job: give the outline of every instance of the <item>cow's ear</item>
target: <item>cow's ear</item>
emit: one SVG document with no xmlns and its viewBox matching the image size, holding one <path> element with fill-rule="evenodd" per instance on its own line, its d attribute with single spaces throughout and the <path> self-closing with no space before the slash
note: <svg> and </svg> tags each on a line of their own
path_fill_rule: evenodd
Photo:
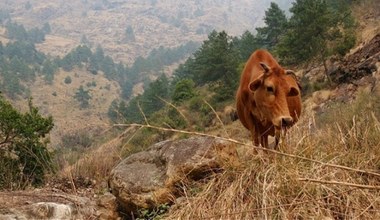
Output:
<svg viewBox="0 0 380 220">
<path fill-rule="evenodd" d="M 294 87 L 291 87 L 290 92 L 289 90 L 288 96 L 298 96 L 299 94 L 299 90 Z"/>
<path fill-rule="evenodd" d="M 249 84 L 249 88 L 251 92 L 255 92 L 260 86 L 262 82 L 262 81 L 261 79 L 257 79 L 253 81 Z"/>
<path fill-rule="evenodd" d="M 260 64 L 264 71 L 264 73 L 268 73 L 270 70 L 270 69 L 265 63 L 261 62 L 260 63 Z"/>
<path fill-rule="evenodd" d="M 288 75 L 289 75 L 294 78 L 300 90 L 301 89 L 302 91 L 302 86 L 301 86 L 299 78 L 298 78 L 293 70 L 287 70 L 285 71 L 287 76 Z"/>
</svg>

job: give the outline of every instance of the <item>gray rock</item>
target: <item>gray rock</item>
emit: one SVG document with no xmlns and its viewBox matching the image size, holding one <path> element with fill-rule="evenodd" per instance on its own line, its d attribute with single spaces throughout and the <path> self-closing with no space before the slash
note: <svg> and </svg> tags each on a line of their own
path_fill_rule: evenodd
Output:
<svg viewBox="0 0 380 220">
<path fill-rule="evenodd" d="M 62 219 L 120 219 L 117 210 L 117 205 L 116 198 L 110 193 L 103 195 L 96 199 L 64 193 L 60 193 L 52 192 L 48 190 L 35 189 L 33 190 L 7 192 L 0 192 L 0 220 L 12 220 L 16 219 L 20 220 L 39 219 L 51 220 Z"/>
<path fill-rule="evenodd" d="M 205 178 L 211 173 L 220 170 L 222 166 L 225 162 L 232 163 L 237 163 L 237 159 L 236 146 L 228 141 L 207 137 L 194 137 L 188 139 L 176 141 L 165 141 L 152 145 L 148 150 L 132 155 L 125 159 L 111 171 L 109 182 L 112 192 L 116 197 L 123 210 L 128 214 L 136 212 L 140 208 L 153 208 L 161 204 L 174 202 L 178 193 L 175 186 L 185 179 L 195 180 Z"/>
</svg>

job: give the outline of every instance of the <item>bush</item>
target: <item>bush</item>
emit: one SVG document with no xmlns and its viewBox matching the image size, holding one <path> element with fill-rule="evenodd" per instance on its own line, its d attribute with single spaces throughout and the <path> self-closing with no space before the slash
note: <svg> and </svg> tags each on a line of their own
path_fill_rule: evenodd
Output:
<svg viewBox="0 0 380 220">
<path fill-rule="evenodd" d="M 189 99 L 195 96 L 196 94 L 194 90 L 195 84 L 193 80 L 189 79 L 183 79 L 176 83 L 174 91 L 172 96 L 172 100 L 176 103 L 180 103 Z"/>
<path fill-rule="evenodd" d="M 25 113 L 21 113 L 14 109 L 11 104 L 7 102 L 4 98 L 0 96 L 0 182 L 0 189 L 20 189 L 24 188 L 30 184 L 37 186 L 44 182 L 46 174 L 53 171 L 53 164 L 51 160 L 51 155 L 47 148 L 48 139 L 44 139 L 53 127 L 53 121 L 52 116 L 45 118 L 39 114 L 38 109 L 33 106 L 31 100 L 29 102 L 29 111 Z"/>
<path fill-rule="evenodd" d="M 77 149 L 76 150 L 90 147 L 92 144 L 92 139 L 88 133 L 84 132 L 75 132 L 77 133 L 67 134 L 63 135 L 61 139 L 62 147 L 66 148 L 75 149 Z"/>
<path fill-rule="evenodd" d="M 68 77 L 65 77 L 64 82 L 66 84 L 71 84 L 72 80 L 70 76 L 66 76 Z"/>
</svg>

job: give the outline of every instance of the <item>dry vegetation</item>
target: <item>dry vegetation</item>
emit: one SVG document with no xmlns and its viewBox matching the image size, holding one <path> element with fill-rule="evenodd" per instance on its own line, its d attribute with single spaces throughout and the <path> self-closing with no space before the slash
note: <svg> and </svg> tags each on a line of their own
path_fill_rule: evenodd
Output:
<svg viewBox="0 0 380 220">
<path fill-rule="evenodd" d="M 357 33 L 358 41 L 361 42 L 367 42 L 373 38 L 374 36 L 380 32 L 380 21 L 379 16 L 380 18 L 379 2 L 376 0 L 359 0 L 361 1 L 357 1 L 357 3 L 353 9 L 353 13 L 358 22 L 358 29 Z"/>
<path fill-rule="evenodd" d="M 166 219 L 303 219 L 307 218 L 320 219 L 380 219 L 380 156 L 380 110 L 380 98 L 369 91 L 365 90 L 360 92 L 352 103 L 337 103 L 329 104 L 316 114 L 311 108 L 306 108 L 301 121 L 294 127 L 290 131 L 287 139 L 282 142 L 279 152 L 271 150 L 261 150 L 252 146 L 250 142 L 248 132 L 236 121 L 230 124 L 219 126 L 222 122 L 218 120 L 216 130 L 209 131 L 208 134 L 180 131 L 189 135 L 210 135 L 221 136 L 239 145 L 238 150 L 240 165 L 225 164 L 222 172 L 214 173 L 200 181 L 194 182 L 183 180 L 183 184 L 178 187 L 182 194 L 182 198 L 176 200 L 169 213 L 162 217 Z M 106 178 L 110 169 L 127 154 L 132 153 L 124 151 L 129 147 L 128 142 L 136 138 L 143 141 L 144 135 L 142 129 L 135 129 L 129 128 L 122 135 L 111 141 L 88 153 L 73 166 L 65 171 L 65 176 L 94 178 L 101 181 Z M 156 128 L 161 130 L 165 128 Z"/>
<path fill-rule="evenodd" d="M 227 166 L 222 173 L 215 173 L 207 184 L 186 183 L 183 188 L 183 200 L 166 218 L 171 219 L 302 219 L 306 218 L 325 219 L 378 219 L 380 215 L 380 175 L 378 171 L 380 164 L 380 127 L 378 110 L 380 105 L 379 98 L 371 98 L 367 93 L 361 96 L 351 105 L 343 104 L 332 107 L 324 113 L 315 117 L 318 124 L 314 126 L 309 123 L 310 115 L 304 115 L 302 120 L 290 133 L 290 138 L 284 142 L 281 149 L 282 153 L 270 151 L 258 151 L 252 150 L 252 146 L 244 145 L 238 150 L 242 164 L 238 167 Z"/>
<path fill-rule="evenodd" d="M 324 108 L 316 116 L 309 107 L 303 114 L 300 122 L 290 131 L 288 136 L 281 146 L 281 152 L 256 150 L 251 146 L 248 133 L 237 121 L 227 125 L 216 123 L 218 128 L 207 132 L 214 135 L 230 138 L 239 145 L 238 151 L 241 162 L 240 166 L 226 165 L 222 172 L 213 174 L 202 182 L 185 182 L 179 187 L 182 191 L 183 197 L 174 202 L 173 208 L 164 218 L 171 219 L 340 219 L 380 219 L 380 213 L 380 122 L 380 98 L 364 92 L 353 103 L 343 104 L 334 104 Z M 50 107 L 54 106 L 55 112 L 52 113 L 59 126 L 66 126 L 68 130 L 82 126 L 86 129 L 95 125 L 104 125 L 104 114 L 113 98 L 109 97 L 119 92 L 117 86 L 112 84 L 111 91 L 101 89 L 111 82 L 105 81 L 96 81 L 97 87 L 93 89 L 95 99 L 91 107 L 100 108 L 92 113 L 85 111 L 75 112 L 68 107 L 78 105 L 72 97 L 79 85 L 93 81 L 92 76 L 79 73 L 79 78 L 72 77 L 74 82 L 69 86 L 63 83 L 68 73 L 62 72 L 57 75 L 52 87 L 40 81 L 31 90 L 36 103 L 43 112 L 50 112 Z M 59 176 L 72 178 L 83 177 L 104 181 L 112 168 L 127 154 L 134 153 L 129 141 L 136 143 L 146 141 L 152 134 L 143 129 L 131 130 L 99 146 L 95 146 L 76 155 L 66 153 L 61 159 L 66 163 Z M 359 4 L 354 13 L 376 18 L 367 23 L 370 27 L 362 32 L 361 42 L 379 32 L 379 22 L 374 1 L 367 0 L 372 6 Z M 47 36 L 47 45 L 39 45 L 40 49 L 49 48 L 56 43 L 57 48 L 66 47 L 74 41 L 65 41 L 55 36 Z M 323 98 L 321 94 L 318 98 L 325 102 L 328 98 Z M 364 12 L 369 7 L 369 13 Z M 52 96 L 55 91 L 58 96 Z M 38 100 L 48 100 L 43 103 Z M 73 160 L 73 164 L 67 163 Z"/>
<path fill-rule="evenodd" d="M 108 119 L 107 112 L 110 105 L 113 100 L 119 97 L 120 89 L 117 82 L 106 79 L 102 73 L 94 75 L 82 69 L 77 68 L 70 72 L 66 72 L 61 70 L 56 74 L 52 83 L 50 84 L 40 77 L 37 77 L 36 81 L 28 86 L 30 89 L 30 94 L 33 99 L 33 103 L 37 106 L 43 115 L 53 115 L 55 125 L 50 135 L 52 146 L 55 148 L 61 144 L 61 140 L 65 135 L 85 133 L 91 137 L 101 134 L 108 126 Z M 80 86 L 83 86 L 85 90 L 89 90 L 91 96 L 89 108 L 80 109 L 80 104 L 74 97 L 77 91 Z M 15 101 L 14 104 L 21 109 L 27 109 L 26 102 L 21 102 Z M 71 83 L 65 83 L 65 77 L 71 77 Z"/>
</svg>

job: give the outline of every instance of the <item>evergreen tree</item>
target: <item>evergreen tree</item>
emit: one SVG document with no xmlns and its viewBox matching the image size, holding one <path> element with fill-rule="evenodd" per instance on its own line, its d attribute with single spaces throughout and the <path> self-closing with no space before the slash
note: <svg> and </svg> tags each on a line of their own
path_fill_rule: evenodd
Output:
<svg viewBox="0 0 380 220">
<path fill-rule="evenodd" d="M 195 83 L 190 79 L 183 79 L 175 84 L 175 87 L 172 96 L 172 100 L 177 104 L 187 100 L 195 96 L 196 94 L 195 90 L 194 92 Z"/>
<path fill-rule="evenodd" d="M 31 3 L 29 1 L 25 3 L 25 8 L 26 10 L 30 10 L 32 7 Z"/>
<path fill-rule="evenodd" d="M 11 59 L 15 56 L 29 64 L 32 64 L 37 65 L 35 64 L 41 65 L 46 57 L 45 56 L 45 55 L 40 52 L 38 52 L 33 43 L 25 41 L 14 41 L 16 42 L 8 43 L 4 49 L 4 55 Z"/>
<path fill-rule="evenodd" d="M 235 37 L 233 42 L 240 54 L 240 59 L 244 61 L 248 60 L 248 59 L 253 52 L 258 49 L 262 47 L 263 47 L 263 45 L 258 43 L 260 42 L 258 40 L 251 32 L 248 31 L 244 32 L 240 38 L 236 38 Z"/>
<path fill-rule="evenodd" d="M 207 41 L 205 41 L 199 50 L 194 54 L 195 58 L 194 73 L 194 80 L 197 85 L 202 85 L 206 83 L 213 82 L 220 80 L 227 82 L 227 79 L 236 76 L 236 68 L 238 65 L 238 55 L 237 51 L 233 46 L 231 42 L 231 38 L 224 31 L 219 33 L 214 30 L 209 36 Z"/>
<path fill-rule="evenodd" d="M 2 75 L 3 80 L 1 84 L 1 88 L 2 92 L 6 93 L 11 99 L 14 99 L 18 96 L 16 95 L 21 95 L 25 89 L 22 85 L 21 86 L 20 80 L 17 76 L 17 75 L 7 70 L 3 70 Z"/>
<path fill-rule="evenodd" d="M 126 102 L 122 100 L 122 101 L 113 100 L 110 106 L 108 111 L 108 115 L 111 121 L 115 123 L 118 122 L 125 122 L 126 117 L 127 113 L 127 107 Z"/>
<path fill-rule="evenodd" d="M 77 61 L 78 64 L 85 63 L 87 63 L 92 55 L 92 51 L 91 50 L 88 46 L 84 45 L 79 45 L 75 50 L 74 52 L 75 56 L 74 56 Z"/>
<path fill-rule="evenodd" d="M 133 29 L 131 25 L 128 25 L 125 31 L 125 42 L 134 42 L 135 40 L 135 34 Z"/>
<path fill-rule="evenodd" d="M 44 76 L 44 78 L 48 83 L 52 83 L 54 79 L 54 75 L 57 70 L 57 67 L 54 62 L 53 63 L 50 59 L 46 59 L 42 66 L 42 70 L 41 71 Z"/>
<path fill-rule="evenodd" d="M 49 23 L 48 22 L 44 24 L 42 28 L 43 33 L 46 34 L 50 34 L 51 32 L 51 28 Z"/>
<path fill-rule="evenodd" d="M 233 43 L 231 38 L 224 31 L 219 33 L 213 31 L 209 36 L 209 38 L 195 54 L 194 67 L 194 77 L 193 79 L 196 85 L 202 85 L 208 83 L 212 83 L 214 92 L 215 92 L 218 100 L 221 101 L 233 97 L 237 86 L 239 73 L 237 71 L 240 61 L 238 52 Z"/>
<path fill-rule="evenodd" d="M 141 97 L 140 104 L 142 109 L 146 115 L 150 115 L 155 112 L 159 111 L 161 109 L 166 105 L 160 98 L 166 99 L 169 98 L 169 82 L 167 77 L 163 74 L 158 78 L 158 79 L 151 83 L 150 83 L 148 87 L 144 92 L 143 96 Z"/>
<path fill-rule="evenodd" d="M 117 122 L 118 116 L 119 118 L 118 109 L 118 102 L 117 100 L 113 100 L 110 105 L 108 109 L 108 116 L 112 122 Z"/>
<path fill-rule="evenodd" d="M 105 56 L 101 63 L 100 64 L 100 70 L 103 71 L 108 79 L 113 79 L 113 80 L 117 79 L 115 68 L 115 64 L 110 56 Z"/>
<path fill-rule="evenodd" d="M 63 68 L 63 70 L 68 71 L 68 72 L 72 70 L 74 66 L 77 61 L 74 57 L 74 54 L 72 53 L 68 53 L 61 61 L 60 59 L 59 66 Z"/>
<path fill-rule="evenodd" d="M 0 42 L 0 56 L 1 58 L 4 54 L 4 47 L 1 41 Z"/>
<path fill-rule="evenodd" d="M 121 93 L 122 98 L 127 100 L 130 99 L 131 96 L 133 91 L 133 85 L 131 81 L 129 80 L 125 80 L 124 84 L 122 84 L 122 95 Z"/>
<path fill-rule="evenodd" d="M 125 118 L 126 122 L 129 123 L 141 123 L 144 121 L 143 114 L 142 114 L 140 109 L 141 105 L 141 100 L 142 96 L 140 95 L 139 95 L 130 100 L 126 109 Z"/>
<path fill-rule="evenodd" d="M 15 39 L 21 41 L 26 41 L 28 38 L 28 34 L 26 30 L 23 25 L 20 25 L 16 23 L 9 22 L 6 26 L 7 30 L 7 36 L 11 39 Z"/>
<path fill-rule="evenodd" d="M 90 58 L 90 62 L 89 65 L 88 70 L 94 74 L 96 74 L 99 69 L 100 71 L 100 63 L 103 61 L 104 57 L 104 52 L 103 48 L 99 45 L 98 45 L 95 51 Z"/>
<path fill-rule="evenodd" d="M 80 43 L 89 47 L 91 47 L 92 44 L 91 43 L 86 36 L 87 35 L 82 35 Z"/>
<path fill-rule="evenodd" d="M 89 100 L 91 99 L 91 95 L 89 94 L 89 90 L 84 90 L 83 86 L 81 85 L 76 92 L 74 98 L 80 103 L 80 107 L 83 108 L 88 108 L 89 106 Z"/>
<path fill-rule="evenodd" d="M 101 62 L 105 57 L 103 48 L 102 48 L 99 44 L 96 48 L 94 55 L 96 61 Z"/>
<path fill-rule="evenodd" d="M 337 52 L 336 48 L 345 36 L 347 40 L 342 42 L 347 42 L 350 44 L 346 47 L 345 51 L 353 46 L 355 41 L 351 38 L 355 36 L 349 34 L 349 27 L 345 24 L 347 20 L 352 20 L 351 14 L 348 8 L 344 9 L 340 6 L 338 10 L 328 3 L 331 1 L 319 0 L 297 0 L 290 10 L 293 14 L 289 21 L 289 28 L 286 34 L 282 39 L 276 49 L 283 62 L 290 64 L 302 63 L 316 58 L 324 64 L 326 76 L 327 74 L 327 70 L 326 61 L 328 56 Z"/>
<path fill-rule="evenodd" d="M 24 80 L 25 81 L 30 81 L 35 79 L 35 75 L 33 70 L 29 68 L 29 67 L 24 61 L 20 59 L 16 56 L 14 56 L 10 61 L 10 63 L 9 70 L 19 78 Z"/>
<path fill-rule="evenodd" d="M 286 28 L 287 23 L 287 19 L 284 11 L 282 11 L 276 3 L 272 2 L 271 1 L 270 7 L 265 13 L 264 21 L 266 25 L 265 27 L 257 28 L 256 29 L 258 33 L 257 36 L 259 37 L 259 41 L 269 50 L 273 49 L 275 45 L 277 45 L 282 35 L 284 35 Z"/>
<path fill-rule="evenodd" d="M 172 85 L 173 83 L 174 85 L 181 80 L 184 79 L 188 78 L 189 79 L 193 79 L 195 78 L 194 74 L 195 74 L 192 68 L 194 65 L 195 67 L 195 60 L 193 57 L 189 57 L 185 62 L 185 63 L 179 65 L 177 69 L 174 70 L 173 79 Z"/>
<path fill-rule="evenodd" d="M 0 9 L 0 24 L 6 23 L 5 22 L 5 21 L 10 20 L 10 16 L 8 11 L 6 10 Z"/>
<path fill-rule="evenodd" d="M 37 28 L 34 28 L 28 31 L 28 39 L 30 42 L 37 43 L 43 43 L 41 42 L 45 41 L 45 35 L 44 31 Z"/>
</svg>

